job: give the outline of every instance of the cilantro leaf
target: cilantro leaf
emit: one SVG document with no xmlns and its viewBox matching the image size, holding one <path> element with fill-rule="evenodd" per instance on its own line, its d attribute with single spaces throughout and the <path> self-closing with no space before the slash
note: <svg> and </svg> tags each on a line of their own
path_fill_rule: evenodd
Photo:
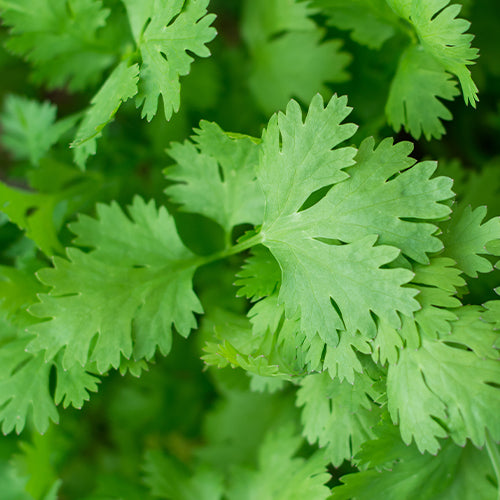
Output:
<svg viewBox="0 0 500 500">
<path fill-rule="evenodd" d="M 413 436 L 420 450 L 436 453 L 440 446 L 435 437 L 445 437 L 449 434 L 458 444 L 463 445 L 468 437 L 477 446 L 484 445 L 487 428 L 495 440 L 500 440 L 500 428 L 496 416 L 500 410 L 500 399 L 496 385 L 500 377 L 500 366 L 497 360 L 481 359 L 475 353 L 448 345 L 445 338 L 440 341 L 422 338 L 422 346 L 417 350 L 404 349 L 401 353 L 398 363 L 389 367 L 387 383 L 388 407 L 394 421 L 400 425 L 400 430 L 404 441 L 409 444 Z M 481 342 L 488 342 L 491 336 L 485 336 Z M 448 340 L 453 343 L 453 335 Z"/>
<path fill-rule="evenodd" d="M 223 484 L 222 477 L 216 472 L 207 468 L 198 468 L 193 473 L 176 461 L 157 450 L 149 450 L 146 454 L 144 466 L 145 476 L 145 481 L 154 496 L 171 500 L 221 500 L 223 492 Z"/>
<path fill-rule="evenodd" d="M 268 434 L 264 440 L 259 451 L 258 466 L 257 470 L 245 469 L 236 469 L 227 495 L 229 500 L 248 500 L 256 498 L 279 500 L 298 500 L 306 498 L 325 499 L 330 495 L 330 490 L 325 485 L 329 478 L 324 468 L 326 460 L 321 452 L 316 453 L 307 459 L 294 457 L 302 443 L 302 437 L 293 435 L 291 425 Z"/>
<path fill-rule="evenodd" d="M 168 179 L 177 183 L 167 188 L 166 192 L 174 202 L 179 203 L 185 211 L 198 213 L 214 220 L 219 223 L 229 236 L 234 226 L 245 223 L 256 225 L 262 222 L 264 206 L 263 194 L 257 182 L 255 170 L 258 162 L 259 147 L 248 138 L 232 139 L 214 123 L 202 121 L 193 139 L 196 145 L 190 142 L 172 144 L 167 153 L 177 162 L 174 166 L 166 169 L 165 173 Z"/>
<path fill-rule="evenodd" d="M 99 31 L 105 24 L 110 11 L 102 8 L 101 0 L 68 0 L 64 2 L 51 0 L 17 0 L 13 1 L 1 0 L 0 5 L 3 20 L 11 29 L 11 36 L 7 42 L 7 47 L 15 53 L 26 57 L 34 67 L 33 77 L 37 83 L 47 83 L 50 89 L 67 86 L 74 91 L 83 89 L 98 82 L 103 71 L 111 65 L 115 58 L 114 51 L 109 50 L 109 45 L 99 37 Z"/>
<path fill-rule="evenodd" d="M 398 23 L 397 17 L 387 4 L 385 0 L 313 0 L 312 5 L 320 9 L 322 13 L 328 17 L 328 24 L 337 28 L 350 31 L 350 35 L 353 40 L 370 48 L 375 49 L 380 49 L 384 42 L 390 38 L 395 34 Z"/>
<path fill-rule="evenodd" d="M 482 256 L 490 253 L 485 246 L 495 240 L 500 240 L 500 217 L 493 218 L 484 223 L 487 211 L 485 206 L 479 207 L 473 210 L 469 205 L 461 210 L 456 210 L 448 223 L 443 224 L 443 234 L 442 238 L 445 248 L 445 255 L 455 260 L 459 268 L 467 275 L 473 277 L 477 277 L 479 273 L 488 273 L 494 268 L 487 258 Z"/>
<path fill-rule="evenodd" d="M 278 264 L 270 252 L 266 247 L 260 245 L 252 248 L 252 254 L 246 261 L 237 275 L 237 279 L 235 285 L 241 287 L 238 291 L 237 295 L 246 297 L 254 301 L 273 294 L 281 282 L 281 272 Z"/>
<path fill-rule="evenodd" d="M 121 62 L 113 71 L 106 80 L 96 95 L 92 98 L 91 106 L 86 112 L 84 117 L 77 130 L 75 139 L 71 145 L 75 149 L 74 154 L 75 162 L 83 169 L 87 160 L 90 155 L 94 155 L 96 151 L 96 139 L 101 136 L 101 131 L 113 118 L 122 103 L 137 94 L 137 84 L 139 68 L 137 64 L 128 67 L 126 62 Z"/>
<path fill-rule="evenodd" d="M 323 41 L 324 32 L 318 28 L 314 31 L 294 32 L 285 33 L 255 48 L 253 56 L 254 60 L 253 70 L 249 80 L 249 86 L 263 112 L 269 113 L 285 107 L 290 98 L 297 98 L 303 102 L 308 102 L 315 92 L 328 93 L 326 82 L 345 82 L 349 77 L 346 68 L 351 60 L 351 55 L 341 51 L 342 44 L 341 40 L 333 40 Z"/>
<path fill-rule="evenodd" d="M 392 81 L 386 107 L 386 114 L 390 125 L 398 132 L 403 127 L 418 140 L 423 132 L 427 140 L 434 138 L 439 138 L 446 132 L 440 120 L 451 120 L 452 114 L 438 98 L 452 100 L 458 93 L 455 82 L 451 79 L 451 75 L 430 55 L 418 46 L 412 45 L 401 55 L 397 71 Z"/>
<path fill-rule="evenodd" d="M 424 2 L 410 2 L 406 0 L 387 0 L 389 4 L 399 15 L 412 24 L 415 30 L 422 48 L 430 55 L 440 62 L 444 70 L 455 75 L 461 84 L 465 102 L 470 104 L 474 107 L 477 100 L 477 88 L 471 77 L 470 71 L 467 66 L 471 65 L 478 56 L 478 49 L 472 48 L 471 43 L 473 35 L 465 33 L 471 24 L 467 20 L 456 18 L 462 6 L 455 4 L 449 6 L 450 0 L 431 0 Z"/>
<path fill-rule="evenodd" d="M 366 140 L 356 157 L 357 165 L 350 170 L 348 181 L 342 169 L 352 166 L 354 149 L 350 148 L 331 149 L 336 145 L 351 136 L 354 130 L 353 125 L 339 125 L 349 112 L 345 99 L 334 96 L 324 109 L 320 96 L 313 99 L 304 124 L 299 106 L 292 100 L 285 113 L 271 119 L 263 138 L 263 155 L 257 174 L 266 198 L 266 211 L 260 235 L 262 243 L 270 249 L 282 269 L 280 301 L 284 303 L 288 318 L 301 311 L 301 324 L 309 339 L 318 331 L 326 343 L 338 344 L 336 330 L 362 331 L 363 335 L 375 336 L 375 325 L 371 312 L 397 327 L 400 323 L 397 311 L 409 316 L 419 307 L 413 297 L 417 291 L 401 287 L 412 278 L 411 272 L 404 269 L 386 269 L 381 267 L 395 260 L 401 250 L 418 261 L 427 262 L 426 252 L 438 251 L 442 245 L 434 235 L 437 226 L 417 221 L 421 219 L 437 219 L 449 213 L 449 208 L 439 203 L 453 196 L 450 178 L 429 179 L 437 165 L 426 161 L 410 169 L 415 162 L 407 157 L 412 147 L 404 143 L 393 146 L 391 141 L 383 141 L 377 150 L 373 152 L 373 140 Z M 312 192 L 333 184 L 326 196 L 310 207 L 302 210 Z M 394 177 L 402 168 L 408 170 Z M 374 246 L 377 239 L 383 244 Z"/>
<path fill-rule="evenodd" d="M 421 454 L 415 446 L 408 447 L 401 442 L 396 434 L 397 428 L 389 432 L 385 432 L 379 439 L 368 441 L 364 444 L 359 456 L 363 463 L 375 462 L 371 467 L 352 474 L 345 475 L 340 479 L 344 484 L 333 489 L 332 500 L 350 500 L 354 497 L 358 500 L 398 500 L 404 498 L 412 498 L 418 490 L 418 498 L 424 500 L 438 500 L 446 498 L 452 500 L 488 500 L 496 495 L 496 489 L 489 478 L 493 475 L 493 468 L 486 452 L 477 449 L 470 444 L 462 448 L 450 443 L 445 444 L 437 457 L 427 454 Z M 380 463 L 379 457 L 383 457 L 384 464 Z"/>
<path fill-rule="evenodd" d="M 47 101 L 41 103 L 37 101 L 11 94 L 6 97 L 4 110 L 0 119 L 3 130 L 1 137 L 1 142 L 13 155 L 17 159 L 28 159 L 32 165 L 38 166 L 39 162 L 66 131 L 72 127 L 76 117 L 69 117 L 56 123 L 57 108 Z"/>
<path fill-rule="evenodd" d="M 323 41 L 325 33 L 310 17 L 317 11 L 296 0 L 284 0 L 256 1 L 252 0 L 245 3 L 241 27 L 243 36 L 251 54 L 252 62 L 248 84 L 260 108 L 267 114 L 286 107 L 290 98 L 295 97 L 306 103 L 318 91 L 324 94 L 329 92 L 325 85 L 328 82 L 341 82 L 347 80 L 349 76 L 345 69 L 351 59 L 350 55 L 341 51 L 342 42 L 338 40 Z"/>
<path fill-rule="evenodd" d="M 333 380 L 326 373 L 309 375 L 304 378 L 297 393 L 297 405 L 303 406 L 302 414 L 303 432 L 305 436 L 311 444 L 317 441 L 319 446 L 325 448 L 325 453 L 334 466 L 340 466 L 344 460 L 350 460 L 359 450 L 363 442 L 374 436 L 372 429 L 378 422 L 380 415 L 372 401 L 379 395 L 373 386 L 374 382 L 366 375 L 357 375 L 353 384 L 346 381 Z"/>
<path fill-rule="evenodd" d="M 142 115 L 149 121 L 156 115 L 160 94 L 162 98 L 165 117 L 169 121 L 173 113 L 178 111 L 180 103 L 180 88 L 179 77 L 187 75 L 193 60 L 188 51 L 200 57 L 208 57 L 210 52 L 206 45 L 216 36 L 216 29 L 210 26 L 215 18 L 214 14 L 207 14 L 207 7 L 209 0 L 170 0 L 166 2 L 151 0 L 144 2 L 140 0 L 123 0 L 127 10 L 133 34 L 142 58 L 140 73 L 139 93 L 137 101 L 138 106 L 143 106 Z"/>
<path fill-rule="evenodd" d="M 25 426 L 27 415 L 31 413 L 35 427 L 39 432 L 45 432 L 48 427 L 50 421 L 58 422 L 59 418 L 54 402 L 49 391 L 49 374 L 51 365 L 44 360 L 43 354 L 33 355 L 25 351 L 30 338 L 20 338 L 3 345 L 0 351 L 0 421 L 2 421 L 2 431 L 5 435 L 15 429 L 18 434 Z"/>
<path fill-rule="evenodd" d="M 171 349 L 171 329 L 174 324 L 180 335 L 187 336 L 196 323 L 193 312 L 202 313 L 201 305 L 192 289 L 192 276 L 199 262 L 178 237 L 173 219 L 164 208 L 156 209 L 154 202 L 146 203 L 137 196 L 129 210 L 129 219 L 116 204 L 98 206 L 99 221 L 84 216 L 70 227 L 77 235 L 76 244 L 95 248 L 91 253 L 85 253 L 75 248 L 67 249 L 68 259 L 54 258 L 54 268 L 40 271 L 39 276 L 43 282 L 53 287 L 52 292 L 40 296 L 41 302 L 32 306 L 31 312 L 39 317 L 52 319 L 32 326 L 30 330 L 38 336 L 29 347 L 34 352 L 46 350 L 45 359 L 51 359 L 64 347 L 62 364 L 65 369 L 95 361 L 99 373 L 120 365 L 120 356 L 151 359 L 158 347 L 165 356 Z M 95 336 L 95 346 L 90 347 Z"/>
<path fill-rule="evenodd" d="M 46 255 L 51 256 L 57 253 L 61 253 L 63 249 L 57 235 L 62 224 L 65 213 L 65 206 L 59 196 L 51 194 L 35 193 L 14 188 L 0 182 L 0 211 L 6 214 L 10 220 L 26 232 L 26 236 L 33 240 L 36 244 Z"/>
</svg>

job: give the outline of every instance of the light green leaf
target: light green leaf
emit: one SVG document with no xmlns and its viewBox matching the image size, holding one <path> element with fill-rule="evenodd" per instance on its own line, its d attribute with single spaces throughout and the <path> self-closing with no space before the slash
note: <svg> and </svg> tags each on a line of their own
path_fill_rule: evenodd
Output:
<svg viewBox="0 0 500 500">
<path fill-rule="evenodd" d="M 59 139 L 61 135 L 71 128 L 76 120 L 75 116 L 56 122 L 57 107 L 46 101 L 40 102 L 11 94 L 6 97 L 4 109 L 0 119 L 2 127 L 1 143 L 18 159 L 28 159 L 33 165 L 37 166 L 39 162 Z"/>
<path fill-rule="evenodd" d="M 235 470 L 227 496 L 229 500 L 301 500 L 308 498 L 320 500 L 328 498 L 330 491 L 325 485 L 329 477 L 325 470 L 326 460 L 322 453 L 318 452 L 307 459 L 294 457 L 302 443 L 302 438 L 293 434 L 291 426 L 286 426 L 274 432 L 269 432 L 262 444 L 259 451 L 258 466 L 256 470 L 239 468 Z"/>
<path fill-rule="evenodd" d="M 179 77 L 188 75 L 193 59 L 187 51 L 201 57 L 208 57 L 210 52 L 206 45 L 216 36 L 216 29 L 210 26 L 216 17 L 212 14 L 207 14 L 207 6 L 210 0 L 166 0 L 150 0 L 146 2 L 135 0 L 123 0 L 127 10 L 133 33 L 141 55 L 142 61 L 140 72 L 139 94 L 137 100 L 138 106 L 143 106 L 142 115 L 149 121 L 156 115 L 160 94 L 163 100 L 163 106 L 166 119 L 170 120 L 172 113 L 178 111 L 180 103 L 180 86 Z"/>
<path fill-rule="evenodd" d="M 78 128 L 74 142 L 70 146 L 75 149 L 74 154 L 75 162 L 83 169 L 87 160 L 90 155 L 94 155 L 96 151 L 96 141 L 101 135 L 102 129 L 112 120 L 122 103 L 137 94 L 137 85 L 139 69 L 137 64 L 128 67 L 126 62 L 121 62 L 113 71 L 93 98 L 91 102 L 91 107 L 87 110 L 83 119 Z"/>
<path fill-rule="evenodd" d="M 374 387 L 374 382 L 366 375 L 356 375 L 354 384 L 345 381 L 332 380 L 330 376 L 326 373 L 309 375 L 304 378 L 297 393 L 297 405 L 303 407 L 302 412 L 303 433 L 311 444 L 317 442 L 320 448 L 325 448 L 326 455 L 334 466 L 340 466 L 344 460 L 352 460 L 353 456 L 358 452 L 363 442 L 374 436 L 372 429 L 378 422 L 380 415 L 377 407 L 372 402 L 378 394 Z"/>
<path fill-rule="evenodd" d="M 167 188 L 166 192 L 174 202 L 179 203 L 184 211 L 201 214 L 218 222 L 230 237 L 234 226 L 245 223 L 256 225 L 263 221 L 264 201 L 260 187 L 256 181 L 256 167 L 258 163 L 259 147 L 247 138 L 231 139 L 214 123 L 202 121 L 193 139 L 194 143 L 187 141 L 182 144 L 173 143 L 167 153 L 178 163 L 164 171 L 168 179 L 177 183 Z"/>
<path fill-rule="evenodd" d="M 352 148 L 331 149 L 352 134 L 354 127 L 340 124 L 349 111 L 343 98 L 333 97 L 325 109 L 318 95 L 312 102 L 304 124 L 299 106 L 292 101 L 285 114 L 272 119 L 263 137 L 263 154 L 258 174 L 266 199 L 266 212 L 260 235 L 262 243 L 270 249 L 282 269 L 282 283 L 279 296 L 289 318 L 301 313 L 301 327 L 310 340 L 318 332 L 326 343 L 335 346 L 338 342 L 337 330 L 359 331 L 368 338 L 375 336 L 374 314 L 397 328 L 400 324 L 398 311 L 409 316 L 419 307 L 413 298 L 417 291 L 401 287 L 414 276 L 409 270 L 382 268 L 397 257 L 400 250 L 418 261 L 428 262 L 426 253 L 440 250 L 441 242 L 433 235 L 438 228 L 423 221 L 441 218 L 450 212 L 449 208 L 439 202 L 452 197 L 451 178 L 430 178 L 436 167 L 435 163 L 423 162 L 411 168 L 415 161 L 407 157 L 412 147 L 406 142 L 393 146 L 392 141 L 386 140 L 374 151 L 373 140 L 365 140 L 356 157 L 357 165 L 347 172 L 352 176 L 344 181 L 346 173 L 341 170 L 352 165 Z M 307 201 L 312 192 L 333 184 L 326 196 L 307 209 Z"/>
<path fill-rule="evenodd" d="M 444 339 L 440 341 L 422 338 L 422 347 L 416 350 L 406 348 L 401 352 L 398 364 L 389 366 L 388 379 L 388 408 L 395 423 L 399 423 L 401 434 L 405 442 L 409 444 L 413 438 L 421 451 L 436 453 L 440 446 L 436 437 L 445 437 L 449 434 L 457 444 L 464 445 L 468 437 L 476 446 L 483 446 L 485 442 L 485 433 L 487 428 L 495 440 L 500 440 L 500 425 L 497 417 L 500 411 L 500 400 L 498 387 L 500 380 L 500 363 L 496 360 L 478 358 L 475 353 L 446 344 Z M 481 339 L 487 344 L 491 337 L 488 335 Z M 453 342 L 453 335 L 449 340 Z"/>
<path fill-rule="evenodd" d="M 93 252 L 85 253 L 75 248 L 67 249 L 68 260 L 56 257 L 54 268 L 40 271 L 39 276 L 43 282 L 53 287 L 52 292 L 40 296 L 41 302 L 32 306 L 31 312 L 39 317 L 51 319 L 33 326 L 31 331 L 37 335 L 29 349 L 34 352 L 45 350 L 45 359 L 51 359 L 64 347 L 62 364 L 65 369 L 95 361 L 100 373 L 120 365 L 120 356 L 151 359 L 157 347 L 165 355 L 170 351 L 172 326 L 185 337 L 196 324 L 193 312 L 202 313 L 201 305 L 192 289 L 192 277 L 199 262 L 180 240 L 172 217 L 163 208 L 157 209 L 154 202 L 146 203 L 137 196 L 129 210 L 129 219 L 116 204 L 98 206 L 98 220 L 83 216 L 71 228 L 78 236 L 76 244 L 94 248 Z M 96 341 L 91 350 L 94 337 Z"/>
<path fill-rule="evenodd" d="M 439 99 L 452 100 L 458 93 L 455 83 L 439 62 L 419 46 L 410 45 L 401 56 L 396 74 L 392 81 L 385 110 L 389 123 L 397 133 L 403 127 L 418 140 L 423 132 L 427 140 L 434 138 L 438 139 L 446 132 L 440 120 L 452 120 L 452 114 Z"/>
<path fill-rule="evenodd" d="M 484 223 L 487 211 L 484 205 L 473 210 L 469 205 L 463 209 L 456 211 L 449 222 L 443 224 L 443 234 L 442 238 L 445 248 L 444 255 L 453 259 L 457 262 L 457 266 L 467 275 L 473 277 L 477 277 L 479 273 L 487 273 L 493 270 L 493 266 L 487 258 L 482 256 L 490 253 L 486 247 L 492 241 L 500 239 L 500 217 L 493 218 Z"/>
<path fill-rule="evenodd" d="M 474 108 L 477 100 L 477 88 L 472 79 L 468 68 L 478 56 L 478 49 L 472 48 L 471 43 L 474 36 L 466 33 L 470 25 L 468 21 L 457 18 L 461 8 L 459 4 L 448 5 L 451 0 L 428 0 L 424 2 L 403 0 L 387 0 L 388 4 L 402 17 L 413 25 L 420 43 L 425 51 L 439 62 L 446 71 L 453 74 L 459 79 L 466 104 L 470 103 Z"/>
</svg>

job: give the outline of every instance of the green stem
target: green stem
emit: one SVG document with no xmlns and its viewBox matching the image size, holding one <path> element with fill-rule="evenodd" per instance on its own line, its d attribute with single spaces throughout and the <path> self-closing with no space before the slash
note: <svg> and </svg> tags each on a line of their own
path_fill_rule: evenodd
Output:
<svg viewBox="0 0 500 500">
<path fill-rule="evenodd" d="M 262 243 L 264 238 L 261 233 L 259 233 L 243 241 L 214 254 L 210 255 L 206 257 L 201 260 L 200 265 L 205 265 L 211 263 L 215 261 L 224 259 L 231 256 L 242 252 L 257 245 Z"/>
<path fill-rule="evenodd" d="M 486 431 L 486 448 L 492 464 L 495 474 L 497 482 L 497 499 L 500 500 L 500 453 L 497 445 L 493 439 L 488 431 Z"/>
</svg>

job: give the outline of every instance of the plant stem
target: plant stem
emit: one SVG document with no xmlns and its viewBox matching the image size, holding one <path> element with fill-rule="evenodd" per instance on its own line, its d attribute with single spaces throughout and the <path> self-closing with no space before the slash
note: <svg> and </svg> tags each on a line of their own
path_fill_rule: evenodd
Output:
<svg viewBox="0 0 500 500">
<path fill-rule="evenodd" d="M 495 474 L 497 482 L 497 499 L 500 500 L 500 453 L 497 445 L 493 439 L 488 431 L 486 431 L 486 448 L 492 464 Z"/>
<path fill-rule="evenodd" d="M 231 256 L 242 252 L 263 242 L 263 237 L 261 233 L 259 233 L 241 242 L 206 257 L 202 258 L 199 265 L 205 265 L 211 263 L 215 261 L 224 259 Z"/>
</svg>

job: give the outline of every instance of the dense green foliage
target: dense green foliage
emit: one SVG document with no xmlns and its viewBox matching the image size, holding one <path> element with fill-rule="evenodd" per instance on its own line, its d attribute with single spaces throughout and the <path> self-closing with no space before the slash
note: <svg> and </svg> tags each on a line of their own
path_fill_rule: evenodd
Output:
<svg viewBox="0 0 500 500">
<path fill-rule="evenodd" d="M 463 5 L 441 0 L 0 0 L 0 93 L 0 429 L 0 496 L 2 500 L 107 499 L 236 500 L 375 499 L 394 500 L 492 500 L 500 497 L 500 288 L 499 284 L 500 228 L 500 44 L 497 25 L 500 4 L 494 0 L 463 1 Z"/>
</svg>

